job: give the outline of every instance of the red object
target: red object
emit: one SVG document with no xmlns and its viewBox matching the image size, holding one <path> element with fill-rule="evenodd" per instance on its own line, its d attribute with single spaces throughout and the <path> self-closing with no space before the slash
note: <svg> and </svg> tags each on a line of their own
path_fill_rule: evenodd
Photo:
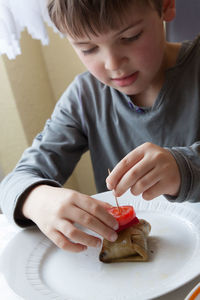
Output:
<svg viewBox="0 0 200 300">
<path fill-rule="evenodd" d="M 120 206 L 119 208 L 117 207 L 112 207 L 108 209 L 109 213 L 113 215 L 118 222 L 119 224 L 119 229 L 116 231 L 118 232 L 135 224 L 138 224 L 139 222 L 138 217 L 137 219 L 136 214 L 134 208 L 131 206 Z"/>
<path fill-rule="evenodd" d="M 139 223 L 139 220 L 136 216 L 133 220 L 126 224 L 121 226 L 119 226 L 118 230 L 115 232 L 119 232 L 125 229 L 130 227 Z"/>
</svg>

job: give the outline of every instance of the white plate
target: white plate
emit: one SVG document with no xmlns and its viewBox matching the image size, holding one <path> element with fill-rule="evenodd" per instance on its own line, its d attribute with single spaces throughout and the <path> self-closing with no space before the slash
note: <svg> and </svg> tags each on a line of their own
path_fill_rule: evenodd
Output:
<svg viewBox="0 0 200 300">
<path fill-rule="evenodd" d="M 140 197 L 134 197 L 129 193 L 127 193 L 119 199 L 120 205 L 127 204 L 133 204 L 136 211 L 137 216 L 146 220 L 151 224 L 152 228 L 149 238 L 149 251 L 150 257 L 148 262 L 130 263 L 102 264 L 98 259 L 99 249 L 95 249 L 91 248 L 82 253 L 76 254 L 64 251 L 57 248 L 39 232 L 32 230 L 21 232 L 8 246 L 4 254 L 1 263 L 1 268 L 12 288 L 20 295 L 26 299 L 31 300 L 55 299 L 78 300 L 117 300 L 152 299 L 156 297 L 161 296 L 183 285 L 200 274 L 200 215 L 196 213 L 185 205 L 181 204 L 173 204 L 160 197 L 153 201 L 145 201 Z M 95 198 L 113 203 L 113 198 L 112 193 L 109 192 L 95 195 Z M 8 263 L 18 270 L 18 275 L 13 284 L 13 275 L 8 270 Z M 14 246 L 17 251 L 13 252 Z M 173 299 L 172 296 L 168 299 Z"/>
</svg>

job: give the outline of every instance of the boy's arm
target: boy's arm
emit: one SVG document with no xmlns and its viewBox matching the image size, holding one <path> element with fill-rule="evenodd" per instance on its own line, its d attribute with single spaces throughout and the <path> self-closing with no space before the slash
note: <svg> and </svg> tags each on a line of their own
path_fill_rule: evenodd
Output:
<svg viewBox="0 0 200 300">
<path fill-rule="evenodd" d="M 76 164 L 84 152 L 87 151 L 87 139 L 81 127 L 82 125 L 81 120 L 80 105 L 70 98 L 76 99 L 76 87 L 73 88 L 73 93 L 68 90 L 61 98 L 57 104 L 50 120 L 47 121 L 43 131 L 36 136 L 31 147 L 26 149 L 15 169 L 1 182 L 0 189 L 0 205 L 3 212 L 11 221 L 15 221 L 18 225 L 25 226 L 29 224 L 24 218 L 20 218 L 21 214 L 20 209 L 27 194 L 34 186 L 44 184 L 54 186 L 61 186 L 71 174 Z"/>
<path fill-rule="evenodd" d="M 10 222 L 14 223 L 22 227 L 33 225 L 32 221 L 24 217 L 22 213 L 22 207 L 26 198 L 30 191 L 38 185 L 42 185 L 44 184 L 57 187 L 61 186 L 58 182 L 53 180 L 41 178 L 39 175 L 33 174 L 26 172 L 20 172 L 16 169 L 5 177 L 0 186 L 0 198 L 1 208 L 4 214 L 6 215 Z"/>
<path fill-rule="evenodd" d="M 181 185 L 179 193 L 177 197 L 173 197 L 165 195 L 169 201 L 180 202 L 186 201 L 193 202 L 200 202 L 200 143 L 199 141 L 188 147 L 179 147 L 167 148 L 171 153 L 174 157 L 179 167 L 181 178 Z"/>
<path fill-rule="evenodd" d="M 74 95 L 74 97 L 68 97 L 64 96 L 57 104 L 51 119 L 47 122 L 43 132 L 36 137 L 31 147 L 25 151 L 20 161 L 13 172 L 6 177 L 1 184 L 0 193 L 1 208 L 10 220 L 21 226 L 26 226 L 32 224 L 36 224 L 41 231 L 59 247 L 63 249 L 75 252 L 79 252 L 85 250 L 88 246 L 95 247 L 101 245 L 101 239 L 95 235 L 86 233 L 80 228 L 86 228 L 96 233 L 106 239 L 112 241 L 117 240 L 117 235 L 115 231 L 118 227 L 118 223 L 113 216 L 108 213 L 107 209 L 110 205 L 88 196 L 72 190 L 63 188 L 61 186 L 71 174 L 80 157 L 88 148 L 88 143 L 86 130 L 84 127 L 84 116 L 78 96 L 74 94 L 76 90 L 74 86 L 69 96 Z M 76 224 L 82 225 L 79 229 Z"/>
</svg>

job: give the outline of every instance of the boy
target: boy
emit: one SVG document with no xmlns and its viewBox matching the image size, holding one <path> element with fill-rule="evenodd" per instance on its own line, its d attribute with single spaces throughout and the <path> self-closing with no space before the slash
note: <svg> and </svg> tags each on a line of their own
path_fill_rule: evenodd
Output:
<svg viewBox="0 0 200 300">
<path fill-rule="evenodd" d="M 173 0 L 51 0 L 48 7 L 50 16 L 60 31 L 64 33 L 78 55 L 89 71 L 77 77 L 60 99 L 56 106 L 51 118 L 47 122 L 43 132 L 36 137 L 31 147 L 25 151 L 15 170 L 3 180 L 1 187 L 1 205 L 4 212 L 20 226 L 25 226 L 34 223 L 59 247 L 70 251 L 79 252 L 90 246 L 100 246 L 100 239 L 77 229 L 74 223 L 78 223 L 111 241 L 116 240 L 117 222 L 106 211 L 107 205 L 86 195 L 61 187 L 72 172 L 82 153 L 90 149 L 98 192 L 106 191 L 105 177 L 108 189 L 115 191 L 116 196 L 121 196 L 129 187 L 133 195 L 142 194 L 144 199 L 149 200 L 163 194 L 171 201 L 199 201 L 200 197 L 199 181 L 200 177 L 200 149 L 199 145 L 200 131 L 200 107 L 199 103 L 200 93 L 199 85 L 200 73 L 200 43 L 199 38 L 190 43 L 176 44 L 166 43 L 165 38 L 163 21 L 171 21 L 175 16 L 175 4 Z M 113 170 L 107 178 L 108 168 Z"/>
</svg>

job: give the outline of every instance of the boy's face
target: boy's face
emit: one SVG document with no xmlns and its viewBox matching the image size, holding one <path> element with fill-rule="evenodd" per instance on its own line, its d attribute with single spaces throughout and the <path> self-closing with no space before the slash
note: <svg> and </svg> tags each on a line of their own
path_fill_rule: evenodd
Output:
<svg viewBox="0 0 200 300">
<path fill-rule="evenodd" d="M 158 85 L 159 78 L 163 71 L 163 67 L 165 62 L 165 51 L 166 47 L 164 30 L 163 25 L 163 18 L 159 16 L 157 11 L 152 8 L 148 7 L 142 9 L 134 6 L 129 12 L 123 25 L 120 25 L 119 29 L 95 36 L 91 35 L 88 37 L 78 39 L 68 38 L 82 62 L 86 67 L 97 79 L 105 84 L 114 88 L 128 95 L 136 95 L 147 91 L 148 89 Z"/>
</svg>

